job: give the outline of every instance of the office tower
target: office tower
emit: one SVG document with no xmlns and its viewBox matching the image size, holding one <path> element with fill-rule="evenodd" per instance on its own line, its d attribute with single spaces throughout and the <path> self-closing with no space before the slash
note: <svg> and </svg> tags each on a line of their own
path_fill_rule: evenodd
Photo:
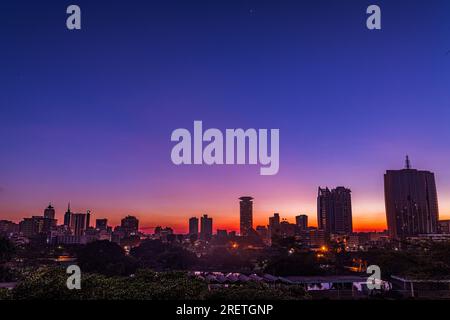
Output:
<svg viewBox="0 0 450 320">
<path fill-rule="evenodd" d="M 318 229 L 323 230 L 328 234 L 331 232 L 332 226 L 331 224 L 333 219 L 332 215 L 331 217 L 332 209 L 331 191 L 327 188 L 323 188 L 318 187 L 317 208 L 317 217 Z"/>
<path fill-rule="evenodd" d="M 351 190 L 344 187 L 338 187 L 331 190 L 327 188 L 322 189 L 319 186 L 318 191 L 317 204 L 318 226 L 319 230 L 324 230 L 327 235 L 332 234 L 347 234 L 352 233 L 352 217 L 351 194 Z"/>
<path fill-rule="evenodd" d="M 308 216 L 306 215 L 299 215 L 295 217 L 296 219 L 296 224 L 300 231 L 301 230 L 306 230 L 308 226 Z"/>
<path fill-rule="evenodd" d="M 49 205 L 44 211 L 44 218 L 51 219 L 55 219 L 55 211 L 54 207 L 50 206 L 52 205 L 50 203 Z"/>
<path fill-rule="evenodd" d="M 201 219 L 200 234 L 200 238 L 203 240 L 210 240 L 212 236 L 213 224 L 213 219 L 208 217 L 209 216 L 205 214 Z"/>
<path fill-rule="evenodd" d="M 106 232 L 107 228 L 107 219 L 96 219 L 96 224 L 95 228 L 98 230 L 105 230 Z"/>
<path fill-rule="evenodd" d="M 194 217 L 191 217 L 189 220 L 189 235 L 198 235 L 199 222 L 198 218 Z"/>
<path fill-rule="evenodd" d="M 402 239 L 409 236 L 415 236 L 421 234 L 437 233 L 438 229 L 438 220 L 439 216 L 437 194 L 434 173 L 427 171 L 421 171 L 412 168 L 408 157 L 406 157 L 406 164 L 404 169 L 398 170 L 387 170 L 384 176 L 385 200 L 386 212 L 389 236 L 394 239 Z"/>
<path fill-rule="evenodd" d="M 41 231 L 43 226 L 40 219 L 36 219 L 36 217 L 31 217 L 33 218 L 24 218 L 19 224 L 19 229 L 23 236 L 30 238 L 35 236 L 42 232 Z"/>
<path fill-rule="evenodd" d="M 70 227 L 71 223 L 71 217 L 72 213 L 70 209 L 70 203 L 68 203 L 68 208 L 64 215 L 64 225 L 68 227 Z"/>
<path fill-rule="evenodd" d="M 121 227 L 127 236 L 131 235 L 135 235 L 138 233 L 139 225 L 139 221 L 136 217 L 132 216 L 127 216 L 121 220 Z"/>
<path fill-rule="evenodd" d="M 239 198 L 240 202 L 240 234 L 241 236 L 245 236 L 249 235 L 249 234 L 253 228 L 253 198 L 251 197 L 245 196 Z"/>
<path fill-rule="evenodd" d="M 74 213 L 72 214 L 71 215 L 71 225 L 70 227 L 72 231 L 75 236 L 83 236 L 86 229 L 86 219 L 87 215 L 83 213 Z"/>
</svg>

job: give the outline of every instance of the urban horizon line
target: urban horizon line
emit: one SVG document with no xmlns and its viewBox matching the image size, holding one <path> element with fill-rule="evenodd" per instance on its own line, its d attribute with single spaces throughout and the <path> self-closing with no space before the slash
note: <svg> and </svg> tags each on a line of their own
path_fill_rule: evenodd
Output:
<svg viewBox="0 0 450 320">
<path fill-rule="evenodd" d="M 138 229 L 145 234 L 147 230 L 151 230 L 157 227 L 170 227 L 178 234 L 184 234 L 188 233 L 189 227 L 187 222 L 192 216 L 199 217 L 205 214 L 217 220 L 217 217 L 208 212 L 199 210 L 196 214 L 191 214 L 180 217 L 176 222 L 171 224 L 156 222 L 145 222 L 143 226 Z M 308 227 L 314 227 L 319 229 L 319 223 L 317 220 L 318 212 L 312 213 L 306 211 L 299 210 L 297 214 L 283 214 L 283 210 L 274 210 L 270 213 L 265 212 L 266 215 L 263 218 L 261 212 L 253 225 L 253 230 L 258 226 L 268 226 L 267 222 L 271 214 L 279 213 L 283 216 L 282 220 L 291 223 L 291 220 L 296 218 L 299 215 L 306 215 L 311 223 Z M 362 226 L 353 213 L 352 217 L 352 221 L 357 222 L 355 227 L 353 228 L 353 232 L 375 232 L 386 231 L 388 228 L 386 213 L 386 209 L 379 213 L 384 216 L 377 224 L 367 223 Z M 237 217 L 237 221 L 230 223 L 218 222 L 215 220 L 215 227 L 213 231 L 221 230 L 234 231 L 239 233 L 240 229 L 239 224 L 239 210 L 227 217 Z M 99 215 L 97 219 L 106 219 L 111 223 L 112 228 L 120 226 L 120 220 L 127 215 L 137 216 L 141 222 L 144 215 L 131 210 L 127 213 L 125 213 L 117 219 L 111 219 L 106 215 Z M 412 167 L 411 162 L 407 154 L 404 168 L 396 170 L 419 170 Z M 1 220 L 8 220 L 19 224 L 25 217 L 39 216 L 31 214 L 27 216 L 14 219 L 2 218 Z M 439 219 L 450 219 L 450 216 L 440 214 Z M 86 212 L 97 215 L 95 210 L 85 209 Z M 64 215 L 63 213 L 58 220 L 56 221 L 64 221 Z M 395 169 L 387 169 L 385 174 L 391 171 L 395 171 Z M 71 201 L 67 201 L 69 209 L 71 205 Z M 72 213 L 85 213 L 82 211 L 75 211 Z M 50 201 L 49 204 L 51 206 L 56 202 Z M 346 188 L 348 187 L 336 185 L 336 188 L 342 187 Z M 420 171 L 432 172 L 428 170 L 422 170 Z M 323 188 L 328 189 L 328 185 Z M 318 186 L 319 191 L 322 187 Z M 236 199 L 240 199 L 239 195 Z M 219 220 L 223 220 L 223 216 Z M 352 192 L 351 188 L 348 189 Z"/>
</svg>

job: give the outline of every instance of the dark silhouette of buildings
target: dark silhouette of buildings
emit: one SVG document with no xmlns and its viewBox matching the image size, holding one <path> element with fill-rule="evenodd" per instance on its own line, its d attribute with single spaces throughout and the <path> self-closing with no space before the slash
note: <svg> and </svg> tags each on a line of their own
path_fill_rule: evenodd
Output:
<svg viewBox="0 0 450 320">
<path fill-rule="evenodd" d="M 253 198 L 251 197 L 245 196 L 239 198 L 240 202 L 240 235 L 242 236 L 246 236 L 250 234 L 253 228 Z"/>
<path fill-rule="evenodd" d="M 68 227 L 70 227 L 71 223 L 71 217 L 72 213 L 70 209 L 70 203 L 68 203 L 68 207 L 67 210 L 64 215 L 64 225 Z"/>
<path fill-rule="evenodd" d="M 198 235 L 199 227 L 199 221 L 197 217 L 191 217 L 189 220 L 189 235 Z"/>
<path fill-rule="evenodd" d="M 344 187 L 339 187 L 330 190 L 328 187 L 323 189 L 319 187 L 318 190 L 317 204 L 318 226 L 319 229 L 324 230 L 327 235 L 332 234 L 348 234 L 353 232 L 352 223 L 351 190 Z"/>
<path fill-rule="evenodd" d="M 394 239 L 402 239 L 406 237 L 422 234 L 429 234 L 438 232 L 438 218 L 439 216 L 437 194 L 434 173 L 427 171 L 420 171 L 412 168 L 407 155 L 405 168 L 400 170 L 387 170 L 384 176 L 385 202 L 389 236 Z"/>
<path fill-rule="evenodd" d="M 300 231 L 301 230 L 306 230 L 308 227 L 308 216 L 306 215 L 299 215 L 295 217 L 296 221 L 296 224 Z"/>
<path fill-rule="evenodd" d="M 208 217 L 206 214 L 201 217 L 200 235 L 200 239 L 205 240 L 210 240 L 212 236 L 213 228 L 213 219 Z"/>
<path fill-rule="evenodd" d="M 105 230 L 106 232 L 107 228 L 107 221 L 109 220 L 105 219 L 96 219 L 96 224 L 95 228 L 98 230 Z"/>
<path fill-rule="evenodd" d="M 271 237 L 279 233 L 280 223 L 280 218 L 279 213 L 274 213 L 273 217 L 269 217 L 269 228 L 268 226 L 269 237 Z"/>
<path fill-rule="evenodd" d="M 85 231 L 87 228 L 87 224 L 86 223 L 87 219 L 87 214 L 83 213 L 74 213 L 72 214 L 71 215 L 71 225 L 70 227 L 73 233 L 73 235 L 78 236 L 83 236 Z"/>
<path fill-rule="evenodd" d="M 136 235 L 138 233 L 139 225 L 139 221 L 136 217 L 132 216 L 127 216 L 121 220 L 121 228 L 126 235 L 128 236 L 132 235 Z"/>
<path fill-rule="evenodd" d="M 265 226 L 257 226 L 256 229 L 257 234 L 261 237 L 261 239 L 265 240 L 269 239 L 269 231 L 267 227 Z"/>
<path fill-rule="evenodd" d="M 55 211 L 54 206 L 53 208 L 51 204 L 49 204 L 49 205 L 44 211 L 44 218 L 51 219 L 55 219 Z"/>
<path fill-rule="evenodd" d="M 42 216 L 33 216 L 30 218 L 24 218 L 19 224 L 19 229 L 22 234 L 26 237 L 31 238 L 40 235 L 47 235 L 55 228 L 57 224 L 57 220 L 55 219 L 46 218 Z"/>
</svg>

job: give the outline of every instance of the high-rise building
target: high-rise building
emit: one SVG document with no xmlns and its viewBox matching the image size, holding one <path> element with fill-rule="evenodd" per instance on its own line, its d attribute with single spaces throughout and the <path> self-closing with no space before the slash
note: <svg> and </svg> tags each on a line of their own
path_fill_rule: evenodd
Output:
<svg viewBox="0 0 450 320">
<path fill-rule="evenodd" d="M 30 218 L 24 218 L 19 224 L 19 229 L 20 231 L 25 237 L 30 238 L 35 236 L 41 233 L 43 228 L 43 219 L 39 219 L 36 217 L 32 217 Z"/>
<path fill-rule="evenodd" d="M 96 219 L 96 224 L 95 228 L 98 230 L 107 230 L 107 220 L 106 218 L 104 219 Z"/>
<path fill-rule="evenodd" d="M 434 174 L 429 171 L 420 171 L 412 168 L 408 157 L 406 157 L 406 164 L 404 169 L 398 170 L 387 170 L 384 176 L 385 202 L 389 236 L 394 239 L 402 239 L 409 236 L 415 236 L 421 234 L 437 233 L 438 229 L 438 221 L 439 217 L 437 193 Z"/>
<path fill-rule="evenodd" d="M 353 232 L 352 223 L 351 190 L 344 187 L 338 187 L 334 189 L 322 188 L 318 187 L 317 205 L 318 227 L 319 229 L 324 230 L 327 235 L 332 234 L 348 234 Z"/>
<path fill-rule="evenodd" d="M 212 236 L 213 224 L 213 219 L 208 217 L 206 214 L 201 217 L 200 238 L 203 240 L 210 240 Z"/>
<path fill-rule="evenodd" d="M 76 236 L 83 236 L 86 229 L 86 220 L 87 214 L 83 213 L 75 213 L 71 214 L 71 224 L 70 229 L 71 227 L 72 233 Z"/>
<path fill-rule="evenodd" d="M 306 230 L 308 226 L 308 216 L 306 215 L 299 215 L 295 217 L 296 219 L 296 224 L 300 231 L 301 230 Z"/>
<path fill-rule="evenodd" d="M 70 209 L 70 203 L 68 203 L 68 208 L 64 215 L 64 225 L 68 227 L 72 226 L 71 225 L 71 217 L 72 213 Z"/>
<path fill-rule="evenodd" d="M 51 219 L 55 219 L 55 211 L 54 206 L 53 208 L 51 204 L 49 204 L 49 205 L 44 211 L 44 218 Z"/>
<path fill-rule="evenodd" d="M 136 217 L 132 216 L 127 216 L 121 220 L 121 227 L 128 237 L 130 235 L 135 235 L 138 233 L 139 225 L 139 221 Z"/>
<path fill-rule="evenodd" d="M 240 202 L 240 235 L 242 236 L 246 236 L 250 234 L 253 228 L 253 198 L 251 197 L 245 196 L 239 198 Z"/>
<path fill-rule="evenodd" d="M 191 217 L 189 220 L 189 235 L 198 235 L 199 227 L 199 221 L 197 217 Z"/>
</svg>

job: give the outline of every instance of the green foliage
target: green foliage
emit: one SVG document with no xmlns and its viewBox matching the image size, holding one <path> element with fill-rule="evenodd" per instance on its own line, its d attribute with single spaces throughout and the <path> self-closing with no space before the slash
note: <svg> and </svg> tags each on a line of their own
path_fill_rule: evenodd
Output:
<svg viewBox="0 0 450 320">
<path fill-rule="evenodd" d="M 214 289 L 208 294 L 207 299 L 216 300 L 232 300 L 236 301 L 243 300 L 292 300 L 305 299 L 307 296 L 305 290 L 299 286 L 289 286 L 281 285 L 273 286 L 263 283 L 254 283 L 250 282 L 244 285 L 231 285 L 228 287 Z"/>
<path fill-rule="evenodd" d="M 12 298 L 12 294 L 9 289 L 4 288 L 0 288 L 0 301 L 5 300 L 11 300 Z"/>
<path fill-rule="evenodd" d="M 270 258 L 265 267 L 264 272 L 278 276 L 299 276 L 316 275 L 320 275 L 324 273 L 322 269 L 320 269 L 319 264 L 316 259 L 315 254 L 310 252 L 297 252 L 290 255 L 286 254 L 281 254 Z"/>
<path fill-rule="evenodd" d="M 88 244 L 79 250 L 77 257 L 78 264 L 83 272 L 93 272 L 109 276 L 118 275 L 128 275 L 134 272 L 136 268 L 136 262 L 131 258 L 126 256 L 124 251 L 120 246 L 115 243 L 106 240 L 104 241 L 96 241 Z"/>
<path fill-rule="evenodd" d="M 132 249 L 130 254 L 137 259 L 142 267 L 151 268 L 158 270 L 186 270 L 198 264 L 198 260 L 195 254 L 175 244 L 163 243 L 159 240 L 149 240 L 142 242 L 140 246 Z"/>
<path fill-rule="evenodd" d="M 238 272 L 242 272 L 248 270 L 250 270 L 252 266 L 250 262 L 251 257 L 247 256 L 243 250 L 230 250 L 226 248 L 222 247 L 218 247 L 210 253 L 201 259 L 201 264 L 204 268 L 212 270 L 224 270 Z"/>
<path fill-rule="evenodd" d="M 363 253 L 358 253 L 362 259 L 366 260 L 369 265 L 374 264 L 380 266 L 383 276 L 387 277 L 391 275 L 403 276 L 407 276 L 426 279 L 431 278 L 450 278 L 450 243 L 436 243 L 426 248 L 415 248 L 402 251 L 373 249 Z"/>
<path fill-rule="evenodd" d="M 66 281 L 68 276 L 62 268 L 39 268 L 26 276 L 24 281 L 20 282 L 16 288 L 11 292 L 14 299 L 29 299 L 84 300 L 96 300 L 100 299 L 117 300 L 125 300 L 129 299 L 136 300 L 149 300 L 153 299 L 162 300 L 200 299 L 207 294 L 207 284 L 196 279 L 190 277 L 185 273 L 177 273 L 173 272 L 163 273 L 158 273 L 148 270 L 140 270 L 136 275 L 129 277 L 107 277 L 103 275 L 95 274 L 82 274 L 81 290 L 69 290 L 66 285 Z"/>
<path fill-rule="evenodd" d="M 17 277 L 15 272 L 11 269 L 9 267 L 0 265 L 0 282 L 13 282 L 16 278 Z"/>
<path fill-rule="evenodd" d="M 2 237 L 0 237 L 0 264 L 3 263 L 8 262 L 12 257 L 15 252 L 15 248 L 13 244 L 7 239 Z"/>
<path fill-rule="evenodd" d="M 270 286 L 263 283 L 249 283 L 237 285 L 231 285 L 227 288 L 219 287 L 209 290 L 206 282 L 194 278 L 183 272 L 155 272 L 148 269 L 139 270 L 135 275 L 127 277 L 108 277 L 97 274 L 82 274 L 81 290 L 69 290 L 65 284 L 68 276 L 62 268 L 47 267 L 37 269 L 25 275 L 24 280 L 19 283 L 16 288 L 8 292 L 0 292 L 0 299 L 37 300 L 45 299 L 60 300 L 170 300 L 201 300 L 205 299 L 248 300 L 260 299 L 264 300 L 275 299 L 305 299 L 305 292 L 301 287 L 280 285 Z"/>
</svg>

